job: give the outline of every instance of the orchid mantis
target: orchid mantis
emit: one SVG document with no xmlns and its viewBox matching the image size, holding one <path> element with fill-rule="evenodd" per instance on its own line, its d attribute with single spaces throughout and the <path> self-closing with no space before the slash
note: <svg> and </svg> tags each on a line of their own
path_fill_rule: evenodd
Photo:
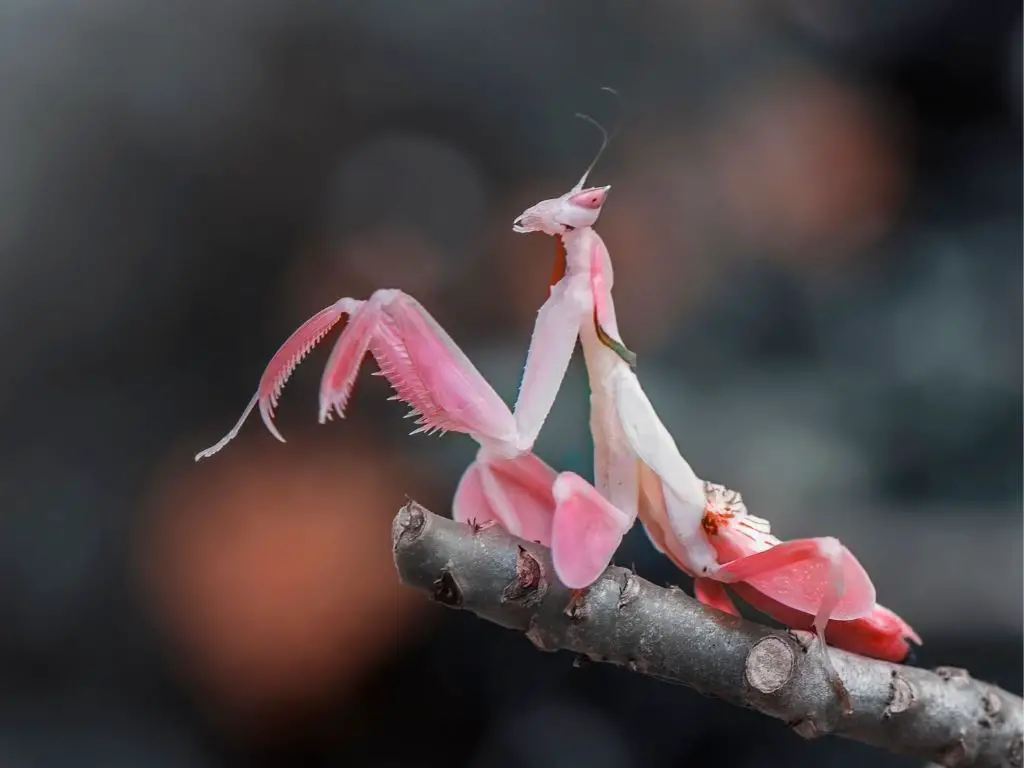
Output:
<svg viewBox="0 0 1024 768">
<path fill-rule="evenodd" d="M 515 407 L 511 411 L 444 330 L 415 299 L 396 289 L 379 290 L 365 301 L 345 297 L 319 312 L 294 332 L 271 359 L 242 417 L 222 440 L 197 455 L 195 460 L 215 454 L 233 438 L 256 407 L 270 432 L 283 441 L 272 416 L 286 380 L 305 355 L 344 318 L 348 320 L 329 357 L 320 385 L 319 421 L 343 416 L 362 360 L 370 352 L 400 400 L 411 406 L 419 432 L 454 431 L 470 435 L 481 447 L 460 481 L 453 502 L 453 515 L 457 520 L 496 521 L 512 533 L 550 546 L 557 575 L 567 586 L 580 589 L 592 584 L 606 568 L 624 535 L 639 517 L 655 547 L 693 577 L 699 600 L 731 613 L 737 611 L 722 584 L 728 584 L 749 603 L 790 627 L 816 630 L 831 679 L 842 692 L 824 643 L 899 662 L 908 654 L 907 638 L 921 642 L 906 622 L 876 603 L 872 581 L 850 551 L 833 538 L 781 541 L 772 535 L 767 521 L 749 514 L 738 494 L 699 479 L 660 420 L 633 371 L 634 357 L 620 338 L 611 293 L 613 275 L 609 252 L 594 228 L 610 187 L 584 187 L 597 158 L 567 194 L 533 205 L 513 222 L 516 232 L 543 232 L 556 238 L 558 261 L 550 294 L 538 314 Z M 563 380 L 579 337 L 591 387 L 591 427 L 594 437 L 594 486 L 571 472 L 557 473 L 531 451 Z"/>
<path fill-rule="evenodd" d="M 655 547 L 695 579 L 695 591 L 699 600 L 735 615 L 736 609 L 722 585 L 729 584 L 752 605 L 793 628 L 814 629 L 820 642 L 828 675 L 848 706 L 848 698 L 827 654 L 826 639 L 844 648 L 902 662 L 909 653 L 908 639 L 921 643 L 914 630 L 894 613 L 876 603 L 874 584 L 852 553 L 833 537 L 782 541 L 772 535 L 768 521 L 749 514 L 738 493 L 699 479 L 658 417 L 632 369 L 633 358 L 619 338 L 611 292 L 613 280 L 609 251 L 592 227 L 565 226 L 566 208 L 583 205 L 599 211 L 608 189 L 604 187 L 580 201 L 580 184 L 561 198 L 540 202 L 514 221 L 516 232 L 542 232 L 562 239 L 565 255 L 565 275 L 552 289 L 552 300 L 576 303 L 576 316 L 593 318 L 578 328 L 591 385 L 591 423 L 595 448 L 595 487 L 566 472 L 557 479 L 551 545 L 557 571 L 569 587 L 594 581 L 606 567 L 622 535 L 638 516 Z"/>
</svg>

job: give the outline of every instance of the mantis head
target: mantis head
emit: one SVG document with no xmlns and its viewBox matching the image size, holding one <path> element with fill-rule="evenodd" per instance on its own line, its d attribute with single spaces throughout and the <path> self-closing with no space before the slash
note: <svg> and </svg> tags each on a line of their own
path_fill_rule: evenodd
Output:
<svg viewBox="0 0 1024 768">
<path fill-rule="evenodd" d="M 610 186 L 583 188 L 589 175 L 607 147 L 610 137 L 603 127 L 587 115 L 576 115 L 596 126 L 602 135 L 601 147 L 587 169 L 574 187 L 567 193 L 557 198 L 542 201 L 529 208 L 516 218 L 513 224 L 513 230 L 518 233 L 541 232 L 554 236 L 559 236 L 578 228 L 592 227 L 599 216 Z"/>
<path fill-rule="evenodd" d="M 542 201 L 529 208 L 516 218 L 513 224 L 513 230 L 518 233 L 541 232 L 554 236 L 562 235 L 574 229 L 594 226 L 611 186 L 582 188 L 582 181 L 575 188 L 561 197 Z"/>
</svg>

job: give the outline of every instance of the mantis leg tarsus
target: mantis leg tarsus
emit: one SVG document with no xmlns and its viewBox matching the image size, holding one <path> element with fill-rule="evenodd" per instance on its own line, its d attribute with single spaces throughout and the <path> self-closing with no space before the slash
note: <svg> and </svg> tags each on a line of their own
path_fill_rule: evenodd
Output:
<svg viewBox="0 0 1024 768">
<path fill-rule="evenodd" d="M 823 629 L 816 628 L 816 633 L 822 654 L 822 660 L 829 682 L 836 693 L 844 715 L 848 715 L 852 713 L 853 709 L 847 688 L 841 679 L 831 660 Z"/>
</svg>

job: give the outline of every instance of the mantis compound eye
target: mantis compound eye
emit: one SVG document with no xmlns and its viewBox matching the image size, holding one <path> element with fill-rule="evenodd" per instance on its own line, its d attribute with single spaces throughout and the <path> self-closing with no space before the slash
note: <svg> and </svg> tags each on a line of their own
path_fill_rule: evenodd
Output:
<svg viewBox="0 0 1024 768">
<path fill-rule="evenodd" d="M 606 199 L 609 186 L 601 187 L 584 190 L 571 196 L 568 201 L 572 205 L 591 210 L 596 210 L 602 207 Z"/>
</svg>

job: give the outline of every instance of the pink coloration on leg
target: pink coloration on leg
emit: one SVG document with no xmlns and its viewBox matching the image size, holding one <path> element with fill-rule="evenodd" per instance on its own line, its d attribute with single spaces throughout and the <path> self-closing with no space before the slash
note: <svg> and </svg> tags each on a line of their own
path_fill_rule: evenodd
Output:
<svg viewBox="0 0 1024 768">
<path fill-rule="evenodd" d="M 556 504 L 551 542 L 552 557 L 556 573 L 563 584 L 574 589 L 582 589 L 592 584 L 606 568 L 632 522 L 629 517 L 612 505 L 591 485 L 575 473 L 563 472 L 558 476 L 553 489 Z"/>
<path fill-rule="evenodd" d="M 849 696 L 829 656 L 825 632 L 832 619 L 847 620 L 863 618 L 875 607 L 875 590 L 867 574 L 850 552 L 834 538 L 827 537 L 819 539 L 804 539 L 780 543 L 766 550 L 729 562 L 716 571 L 715 578 L 726 581 L 742 581 L 783 605 L 813 616 L 812 625 L 819 639 L 824 667 L 845 711 L 852 711 Z"/>
<path fill-rule="evenodd" d="M 556 478 L 556 472 L 533 453 L 525 453 L 511 459 L 489 457 L 483 449 L 460 480 L 453 502 L 453 519 L 462 522 L 473 520 L 478 524 L 493 520 L 514 535 L 549 547 L 555 504 L 552 488 Z"/>
<path fill-rule="evenodd" d="M 389 291 L 382 299 L 382 320 L 370 346 L 382 373 L 393 386 L 399 399 L 411 406 L 417 415 L 418 432 L 453 431 L 469 434 L 484 446 L 508 456 L 515 456 L 516 434 L 515 421 L 507 406 L 445 331 L 414 298 L 398 291 Z"/>
<path fill-rule="evenodd" d="M 319 399 L 319 421 L 324 424 L 331 416 L 333 411 L 342 419 L 357 374 L 379 325 L 381 316 L 380 303 L 372 298 L 350 313 L 347 324 L 332 350 L 322 376 Z"/>
<path fill-rule="evenodd" d="M 696 578 L 694 582 L 695 596 L 699 602 L 735 616 L 739 616 L 739 612 L 722 583 L 708 578 Z"/>
<path fill-rule="evenodd" d="M 872 612 L 863 619 L 870 623 L 873 629 L 897 633 L 919 646 L 924 644 L 917 632 L 901 617 L 893 611 L 883 606 L 876 604 Z"/>
<path fill-rule="evenodd" d="M 285 441 L 273 424 L 273 411 L 283 388 L 294 369 L 311 350 L 333 327 L 343 315 L 357 309 L 363 303 L 350 299 L 343 299 L 330 307 L 326 308 L 308 320 L 290 336 L 270 361 L 260 381 L 258 390 L 261 414 L 268 429 L 280 440 Z"/>
<path fill-rule="evenodd" d="M 297 364 L 346 313 L 353 319 L 334 347 L 321 383 L 320 420 L 324 422 L 332 410 L 342 416 L 360 365 L 368 348 L 401 400 L 411 406 L 418 419 L 419 431 L 456 431 L 466 433 L 497 453 L 514 457 L 518 444 L 515 420 L 509 409 L 443 329 L 415 299 L 397 290 L 378 290 L 366 302 L 345 298 L 316 314 L 291 335 L 274 356 L 263 374 L 256 394 L 233 429 L 215 445 L 197 455 L 196 460 L 216 453 L 237 434 L 248 415 L 258 405 L 267 428 L 280 440 L 284 440 L 273 424 L 273 411 L 282 388 Z"/>
<path fill-rule="evenodd" d="M 910 642 L 920 645 L 921 639 L 909 624 L 889 609 L 876 604 L 869 613 L 859 619 L 830 621 L 824 631 L 825 640 L 831 646 L 869 657 L 903 664 L 910 650 Z M 745 582 L 730 585 L 746 603 L 792 629 L 808 631 L 814 631 L 814 616 L 793 609 L 767 597 Z"/>
<path fill-rule="evenodd" d="M 867 573 L 848 549 L 832 538 L 792 540 L 775 545 L 769 549 L 734 560 L 724 565 L 714 574 L 714 578 L 731 583 L 743 581 L 782 604 L 814 616 L 821 611 L 823 604 L 830 607 L 829 617 L 846 621 L 867 615 L 875 603 L 875 589 Z"/>
<path fill-rule="evenodd" d="M 333 327 L 344 315 L 356 309 L 363 303 L 345 298 L 322 310 L 304 323 L 291 335 L 277 351 L 264 371 L 255 394 L 239 420 L 229 433 L 214 445 L 196 455 L 196 460 L 210 456 L 219 451 L 236 436 L 251 411 L 258 405 L 264 424 L 277 439 L 284 442 L 283 437 L 273 423 L 273 410 L 288 378 L 302 359 Z"/>
<path fill-rule="evenodd" d="M 772 535 L 767 521 L 750 515 L 732 492 L 717 487 L 721 491 L 714 500 L 714 512 L 705 512 L 705 528 L 721 562 L 728 563 L 714 577 L 725 577 L 734 591 L 748 604 L 792 629 L 817 631 L 815 624 L 819 614 L 823 614 L 818 624 L 824 626 L 824 640 L 830 645 L 867 656 L 902 663 L 910 649 L 909 642 L 920 644 L 920 639 L 911 627 L 893 612 L 877 604 L 858 618 L 844 619 L 839 616 L 846 598 L 840 600 L 839 609 L 829 617 L 829 581 L 831 569 L 820 562 L 813 573 L 803 577 L 820 581 L 802 610 L 779 601 L 778 584 L 770 572 L 754 573 L 765 567 L 765 561 L 782 559 L 787 547 L 794 547 L 806 554 L 814 555 L 816 547 L 807 543 L 791 542 L 787 545 Z M 848 593 L 850 583 L 855 585 L 864 579 L 863 569 L 848 550 L 843 548 L 844 553 L 839 559 L 837 587 L 841 584 Z M 774 595 L 764 594 L 756 585 L 773 589 Z M 735 575 L 751 576 L 750 581 L 735 581 Z M 722 507 L 723 499 L 729 500 L 732 506 Z M 820 590 L 821 601 L 813 599 Z"/>
</svg>

